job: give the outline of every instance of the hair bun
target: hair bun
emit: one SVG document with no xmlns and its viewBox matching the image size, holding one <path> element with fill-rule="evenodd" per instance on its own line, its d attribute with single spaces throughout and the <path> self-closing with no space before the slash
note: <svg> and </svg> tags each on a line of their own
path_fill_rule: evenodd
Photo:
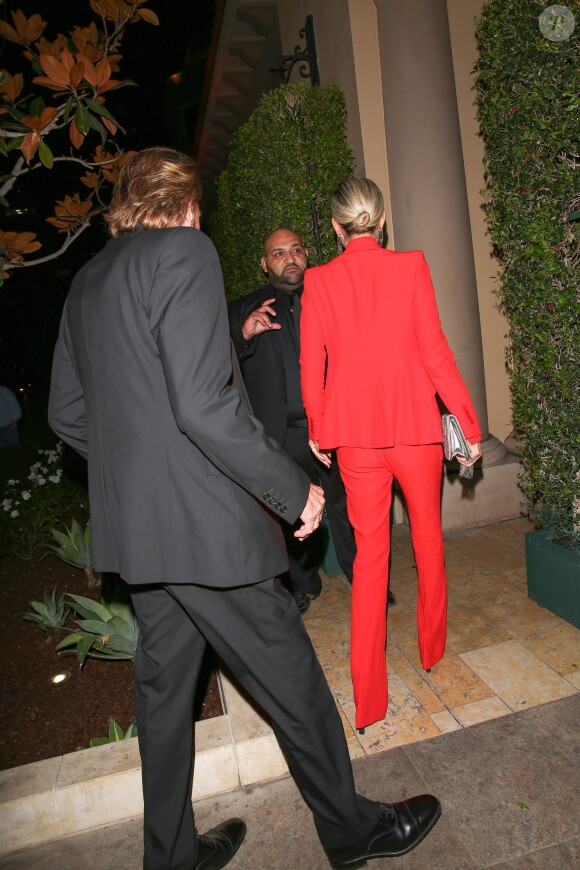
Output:
<svg viewBox="0 0 580 870">
<path fill-rule="evenodd" d="M 370 220 L 370 214 L 366 209 L 358 213 L 355 221 L 355 225 L 357 229 L 362 229 L 366 228 L 369 224 Z"/>
<path fill-rule="evenodd" d="M 331 212 L 333 217 L 344 230 L 347 236 L 353 233 L 358 234 L 363 234 L 371 232 L 379 225 L 384 208 L 384 203 L 382 193 L 375 183 L 369 179 L 350 177 L 344 181 L 334 193 L 331 199 Z"/>
</svg>

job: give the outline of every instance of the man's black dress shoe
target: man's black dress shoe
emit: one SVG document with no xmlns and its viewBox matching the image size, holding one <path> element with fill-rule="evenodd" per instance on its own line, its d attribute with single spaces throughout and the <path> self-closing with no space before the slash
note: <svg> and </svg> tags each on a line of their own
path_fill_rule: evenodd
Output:
<svg viewBox="0 0 580 870">
<path fill-rule="evenodd" d="M 394 595 L 389 588 L 388 593 L 387 607 L 389 607 L 397 604 L 396 599 Z"/>
<path fill-rule="evenodd" d="M 441 806 L 439 800 L 431 795 L 420 795 L 395 804 L 382 804 L 380 817 L 378 823 L 368 836 L 351 845 L 340 848 L 324 848 L 333 870 L 352 870 L 366 866 L 367 860 L 382 857 L 395 857 L 407 853 L 420 843 L 433 827 L 441 814 Z"/>
<path fill-rule="evenodd" d="M 311 602 L 319 597 L 321 593 L 320 592 L 316 593 L 295 593 L 293 596 L 299 611 L 302 615 L 308 611 Z"/>
<path fill-rule="evenodd" d="M 197 837 L 198 849 L 197 859 L 191 870 L 219 870 L 229 863 L 239 848 L 246 834 L 246 825 L 241 819 L 233 818 L 227 820 L 211 829 L 205 834 Z"/>
</svg>

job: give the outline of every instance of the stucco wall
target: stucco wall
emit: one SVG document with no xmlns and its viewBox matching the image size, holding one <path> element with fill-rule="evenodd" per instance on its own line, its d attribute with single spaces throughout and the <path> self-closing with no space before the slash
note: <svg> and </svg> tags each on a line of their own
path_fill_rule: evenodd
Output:
<svg viewBox="0 0 580 870">
<path fill-rule="evenodd" d="M 386 218 L 387 247 L 395 249 L 396 241 L 393 226 L 388 168 L 388 159 L 383 104 L 380 51 L 378 38 L 376 8 L 374 0 L 349 0 L 349 8 L 361 131 L 366 175 L 377 183 L 383 193 L 385 202 Z"/>
<path fill-rule="evenodd" d="M 447 0 L 449 22 L 466 180 L 477 282 L 487 394 L 489 430 L 503 442 L 512 430 L 511 403 L 504 354 L 507 323 L 503 314 L 499 311 L 494 293 L 498 264 L 493 256 L 487 233 L 480 192 L 485 185 L 483 166 L 484 149 L 476 118 L 476 108 L 473 89 L 474 77 L 471 73 L 477 58 L 477 49 L 474 20 L 480 13 L 484 0 Z"/>
<path fill-rule="evenodd" d="M 358 99 L 348 5 L 348 0 L 292 0 L 292 2 L 278 2 L 278 9 L 283 51 L 285 55 L 292 54 L 296 45 L 305 46 L 305 41 L 300 39 L 299 32 L 304 26 L 308 13 L 313 15 L 319 67 L 321 82 L 335 81 L 341 85 L 345 95 L 347 114 L 347 134 L 355 159 L 355 171 L 359 174 L 364 174 L 365 166 L 360 123 Z M 306 81 L 300 78 L 297 63 L 290 82 Z"/>
<path fill-rule="evenodd" d="M 283 50 L 288 55 L 300 41 L 299 33 L 308 15 L 313 13 L 321 81 L 333 80 L 339 82 L 345 93 L 348 117 L 347 132 L 355 157 L 357 174 L 366 174 L 377 182 L 385 194 L 389 248 L 396 245 L 390 210 L 390 198 L 386 140 L 381 87 L 381 64 L 376 25 L 376 0 L 295 0 L 278 4 Z M 477 57 L 474 20 L 480 12 L 483 0 L 447 0 L 447 5 L 469 208 L 482 336 L 489 430 L 503 441 L 512 429 L 509 387 L 504 358 L 506 319 L 498 309 L 495 293 L 498 265 L 492 254 L 487 233 L 480 192 L 484 186 L 483 147 L 476 118 L 472 69 Z M 301 80 L 296 67 L 291 81 Z"/>
</svg>

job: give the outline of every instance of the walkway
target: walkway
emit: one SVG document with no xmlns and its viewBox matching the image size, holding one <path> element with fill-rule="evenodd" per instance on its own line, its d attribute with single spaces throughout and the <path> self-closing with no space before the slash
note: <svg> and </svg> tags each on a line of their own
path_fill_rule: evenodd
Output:
<svg viewBox="0 0 580 870">
<path fill-rule="evenodd" d="M 580 718 L 580 631 L 526 598 L 523 534 L 532 527 L 524 519 L 446 535 L 449 588 L 449 630 L 446 656 L 429 674 L 423 672 L 418 658 L 414 611 L 416 580 L 408 527 L 393 529 L 393 588 L 399 604 L 389 610 L 387 658 L 389 670 L 390 702 L 387 718 L 359 735 L 354 731 L 354 708 L 349 672 L 349 588 L 342 576 L 324 578 L 324 594 L 312 604 L 305 621 L 338 704 L 361 792 L 388 800 L 428 790 L 440 796 L 445 811 L 433 834 L 412 855 L 370 865 L 444 870 L 494 867 L 526 870 L 577 867 L 580 860 L 580 840 L 577 833 L 579 784 L 578 725 Z M 196 818 L 201 831 L 226 815 L 244 815 L 251 829 L 245 845 L 231 864 L 232 870 L 293 870 L 327 868 L 307 811 L 280 761 L 269 727 L 224 678 L 225 698 L 242 788 L 196 801 Z M 91 870 L 136 870 L 140 865 L 140 820 L 133 820 L 43 845 L 0 859 L 0 868 L 62 870 L 82 864 Z M 211 770 L 217 783 L 220 772 Z"/>
</svg>

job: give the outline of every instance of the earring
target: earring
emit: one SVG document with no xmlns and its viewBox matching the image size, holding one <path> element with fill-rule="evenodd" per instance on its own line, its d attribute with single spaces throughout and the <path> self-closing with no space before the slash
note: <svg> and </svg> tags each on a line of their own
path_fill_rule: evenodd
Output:
<svg viewBox="0 0 580 870">
<path fill-rule="evenodd" d="M 379 245 L 382 247 L 384 242 L 383 227 L 381 227 L 378 236 L 377 240 Z"/>
<path fill-rule="evenodd" d="M 337 245 L 338 255 L 341 255 L 345 249 L 342 237 L 339 235 L 337 235 Z"/>
</svg>

